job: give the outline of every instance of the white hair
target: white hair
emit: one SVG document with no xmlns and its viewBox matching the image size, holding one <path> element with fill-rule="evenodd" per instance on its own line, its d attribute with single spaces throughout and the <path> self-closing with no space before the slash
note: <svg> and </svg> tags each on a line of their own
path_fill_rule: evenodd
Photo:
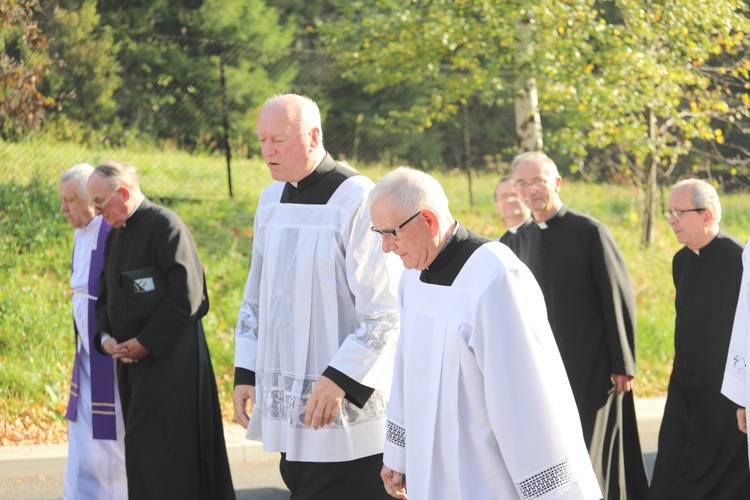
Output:
<svg viewBox="0 0 750 500">
<path fill-rule="evenodd" d="M 517 155 L 512 162 L 512 172 L 515 176 L 517 166 L 524 161 L 537 161 L 541 163 L 543 167 L 546 167 L 548 174 L 554 177 L 560 177 L 558 169 L 554 161 L 544 153 L 537 151 L 530 151 Z"/>
<path fill-rule="evenodd" d="M 390 197 L 391 207 L 400 212 L 414 212 L 424 209 L 431 209 L 439 216 L 448 219 L 452 218 L 449 209 L 449 201 L 440 183 L 430 175 L 407 166 L 401 166 L 387 174 L 378 181 L 369 196 L 368 201 L 370 205 L 384 197 Z"/>
<path fill-rule="evenodd" d="M 62 183 L 72 179 L 79 179 L 79 183 L 77 191 L 78 196 L 82 198 L 87 198 L 87 191 L 86 186 L 89 177 L 94 170 L 92 165 L 85 163 L 80 164 L 77 164 L 67 169 L 60 177 L 59 183 L 62 184 Z"/>
<path fill-rule="evenodd" d="M 711 211 L 714 223 L 718 225 L 721 219 L 722 211 L 721 205 L 718 194 L 714 186 L 703 180 L 693 178 L 682 180 L 674 184 L 672 188 L 672 193 L 676 189 L 683 186 L 687 186 L 691 195 L 691 200 L 695 208 L 707 209 Z"/>
</svg>

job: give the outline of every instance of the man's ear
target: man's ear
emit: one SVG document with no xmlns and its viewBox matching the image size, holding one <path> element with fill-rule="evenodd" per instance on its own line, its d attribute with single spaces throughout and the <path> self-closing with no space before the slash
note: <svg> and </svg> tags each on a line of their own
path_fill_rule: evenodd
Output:
<svg viewBox="0 0 750 500">
<path fill-rule="evenodd" d="M 321 129 L 317 127 L 313 127 L 310 132 L 311 136 L 311 141 L 310 145 L 311 149 L 315 149 L 319 146 L 320 142 L 321 133 Z"/>
<path fill-rule="evenodd" d="M 420 215 L 427 223 L 430 231 L 430 235 L 434 237 L 434 236 L 438 234 L 439 228 L 439 220 L 437 214 L 433 210 L 429 209 L 423 209 Z"/>
<path fill-rule="evenodd" d="M 124 201 L 128 201 L 131 197 L 131 194 L 128 188 L 122 186 L 117 189 L 122 194 L 123 198 Z"/>
<path fill-rule="evenodd" d="M 710 209 L 705 209 L 703 212 L 703 222 L 705 227 L 709 227 L 713 222 L 714 218 L 714 215 Z"/>
</svg>

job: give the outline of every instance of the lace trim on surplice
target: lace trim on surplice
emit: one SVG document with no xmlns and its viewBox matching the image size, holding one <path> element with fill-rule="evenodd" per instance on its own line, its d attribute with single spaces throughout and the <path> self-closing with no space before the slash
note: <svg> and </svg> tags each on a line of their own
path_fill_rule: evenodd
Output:
<svg viewBox="0 0 750 500">
<path fill-rule="evenodd" d="M 729 350 L 728 359 L 731 367 L 737 374 L 741 375 L 745 375 L 746 371 L 746 359 L 745 355 L 738 353 L 730 348 Z"/>
<path fill-rule="evenodd" d="M 317 378 L 295 376 L 274 371 L 270 372 L 256 373 L 256 390 L 260 390 L 262 415 L 264 420 L 280 420 L 285 421 L 289 427 L 306 428 L 305 421 L 305 409 Z M 379 391 L 375 391 L 361 410 L 347 400 L 342 401 L 339 413 L 331 424 L 327 425 L 328 428 L 342 428 L 386 417 L 387 401 L 385 395 Z"/>
<path fill-rule="evenodd" d="M 575 479 L 573 467 L 569 461 L 566 461 L 549 468 L 534 475 L 515 485 L 520 498 L 525 499 L 537 498 L 557 489 L 573 483 Z"/>
<path fill-rule="evenodd" d="M 352 337 L 351 339 L 378 354 L 383 354 L 384 350 L 395 351 L 395 342 L 392 342 L 389 347 L 389 337 L 398 333 L 399 317 L 397 311 L 387 311 L 363 318 L 362 325 Z M 386 354 L 393 355 L 393 352 L 386 352 Z"/>
<path fill-rule="evenodd" d="M 387 421 L 386 436 L 386 440 L 392 444 L 401 448 L 405 448 L 405 428 L 397 425 L 390 421 Z"/>
</svg>

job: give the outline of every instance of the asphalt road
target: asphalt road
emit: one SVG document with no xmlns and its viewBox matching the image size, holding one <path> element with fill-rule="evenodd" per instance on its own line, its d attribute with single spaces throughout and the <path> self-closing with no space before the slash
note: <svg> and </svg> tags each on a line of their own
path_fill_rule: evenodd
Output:
<svg viewBox="0 0 750 500">
<path fill-rule="evenodd" d="M 278 472 L 279 455 L 275 453 L 264 453 L 259 446 L 253 445 L 245 448 L 244 453 L 245 457 L 239 460 L 235 457 L 230 463 L 233 481 L 238 500 L 288 500 L 289 494 Z M 29 476 L 8 476 L 0 473 L 0 497 L 4 500 L 58 500 L 62 499 L 63 485 L 64 459 L 55 463 L 50 461 L 38 468 L 37 474 Z M 0 463 L 0 467 L 13 465 Z"/>
<path fill-rule="evenodd" d="M 53 446 L 23 447 L 0 447 L 0 499 L 5 500 L 61 500 L 63 490 L 63 477 L 66 455 L 66 445 Z M 278 472 L 279 454 L 263 452 L 259 444 L 244 440 L 242 428 L 232 423 L 225 430 L 229 460 L 234 484 L 238 500 L 288 500 L 289 494 Z M 658 433 L 664 406 L 664 398 L 636 399 L 636 409 L 642 448 L 647 471 L 650 479 L 656 454 Z"/>
</svg>

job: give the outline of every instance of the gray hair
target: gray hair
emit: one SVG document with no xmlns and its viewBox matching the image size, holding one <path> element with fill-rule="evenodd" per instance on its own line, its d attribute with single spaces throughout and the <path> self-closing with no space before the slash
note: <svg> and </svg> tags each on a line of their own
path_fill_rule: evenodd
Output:
<svg viewBox="0 0 750 500">
<path fill-rule="evenodd" d="M 92 165 L 85 163 L 81 163 L 73 166 L 66 170 L 60 177 L 59 183 L 62 184 L 62 183 L 72 179 L 78 179 L 79 183 L 77 191 L 78 196 L 85 199 L 87 195 L 86 185 L 89 177 L 94 170 Z"/>
<path fill-rule="evenodd" d="M 451 218 L 448 199 L 440 183 L 430 175 L 407 166 L 401 166 L 387 174 L 378 181 L 369 196 L 367 204 L 371 205 L 385 196 L 391 196 L 392 207 L 400 212 L 414 212 L 424 209 L 432 209 L 439 217 Z"/>
<path fill-rule="evenodd" d="M 96 167 L 94 171 L 104 177 L 108 185 L 113 191 L 118 189 L 123 186 L 132 191 L 140 191 L 139 181 L 137 176 L 135 167 L 129 164 L 115 160 L 107 160 Z"/>
<path fill-rule="evenodd" d="M 672 193 L 676 189 L 683 186 L 687 186 L 691 195 L 691 200 L 695 208 L 701 208 L 710 210 L 713 215 L 713 222 L 718 225 L 721 219 L 722 212 L 721 205 L 717 191 L 712 185 L 705 181 L 698 179 L 692 178 L 682 180 L 676 183 L 672 187 Z"/>
<path fill-rule="evenodd" d="M 558 169 L 554 161 L 544 153 L 537 151 L 530 151 L 517 155 L 512 162 L 512 172 L 515 176 L 517 166 L 524 161 L 532 161 L 541 162 L 542 166 L 546 168 L 548 174 L 554 177 L 560 177 Z"/>
<path fill-rule="evenodd" d="M 320 110 L 316 102 L 307 96 L 290 93 L 284 94 L 277 94 L 266 100 L 263 107 L 280 105 L 287 109 L 294 111 L 292 122 L 297 124 L 302 132 L 306 133 L 315 128 L 320 129 L 320 141 L 322 146 L 323 133 L 322 130 L 322 123 Z"/>
</svg>

